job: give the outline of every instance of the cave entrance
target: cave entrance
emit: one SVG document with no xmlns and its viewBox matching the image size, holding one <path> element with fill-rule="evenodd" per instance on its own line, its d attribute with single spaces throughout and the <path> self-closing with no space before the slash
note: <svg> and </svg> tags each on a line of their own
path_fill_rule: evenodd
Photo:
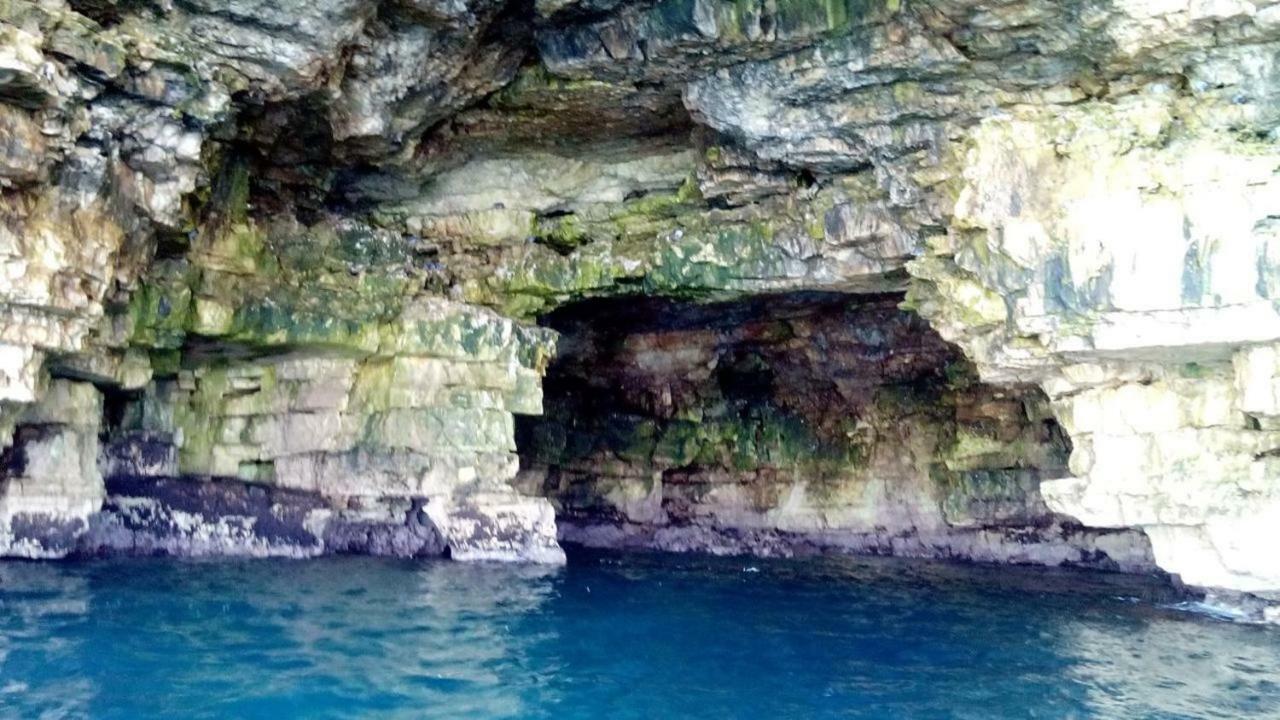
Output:
<svg viewBox="0 0 1280 720">
<path fill-rule="evenodd" d="M 565 542 L 602 546 L 781 554 L 827 550 L 1120 568 L 1142 560 L 1141 541 L 1098 544 L 1102 534 L 1052 514 L 1039 495 L 1040 480 L 1065 476 L 1070 446 L 1038 388 L 984 386 L 959 350 L 946 342 L 920 317 L 899 308 L 903 296 L 805 292 L 707 304 L 659 298 L 594 299 L 564 306 L 542 320 L 561 334 L 559 352 L 544 382 L 545 414 L 517 419 L 522 489 L 552 499 Z"/>
</svg>

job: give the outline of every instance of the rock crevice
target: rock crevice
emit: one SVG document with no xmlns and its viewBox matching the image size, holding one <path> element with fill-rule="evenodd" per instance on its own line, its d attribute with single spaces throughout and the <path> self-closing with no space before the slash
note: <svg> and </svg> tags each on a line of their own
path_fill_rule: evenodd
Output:
<svg viewBox="0 0 1280 720">
<path fill-rule="evenodd" d="M 1134 531 L 1094 531 L 1050 510 L 1040 493 L 1041 484 L 1067 475 L 1069 444 L 1039 390 L 1028 386 L 991 387 L 978 382 L 971 365 L 919 319 L 896 308 L 902 297 L 806 293 L 708 305 L 655 301 L 587 302 L 552 313 L 547 322 L 561 332 L 560 353 L 545 381 L 545 413 L 520 420 L 521 484 L 527 492 L 546 495 L 557 508 L 562 539 L 595 545 L 763 554 L 854 552 L 1027 564 L 1074 565 L 1139 572 L 1155 570 L 1146 538 Z"/>
<path fill-rule="evenodd" d="M 56 556 L 94 536 L 96 512 L 116 512 L 148 492 L 171 514 L 206 490 L 258 518 L 256 488 L 350 519 L 342 532 L 311 526 L 308 548 L 447 547 L 454 556 L 558 558 L 549 501 L 517 492 L 513 414 L 536 415 L 554 336 L 538 327 L 565 307 L 615 298 L 664 298 L 687 303 L 754 303 L 818 292 L 883 304 L 892 293 L 965 357 L 990 393 L 1041 393 L 1072 447 L 1064 472 L 1038 477 L 1036 509 L 1093 537 L 1145 534 L 1159 567 L 1193 584 L 1267 596 L 1280 590 L 1280 568 L 1271 556 L 1277 521 L 1276 416 L 1280 203 L 1280 5 L 1273 0 L 831 1 L 591 0 L 95 2 L 15 0 L 0 4 L 0 280 L 0 547 L 7 555 Z M 714 434 L 725 416 L 667 417 L 642 408 L 666 432 L 677 422 Z M 731 353 L 716 361 L 748 385 L 752 363 Z M 656 527 L 642 495 L 623 503 Z M 945 426 L 963 428 L 954 392 Z M 46 517 L 47 542 L 35 538 L 33 512 Z M 740 527 L 765 504 L 741 502 Z M 831 418 L 812 416 L 806 433 L 830 428 Z M 748 412 L 742 423 L 777 424 Z"/>
</svg>

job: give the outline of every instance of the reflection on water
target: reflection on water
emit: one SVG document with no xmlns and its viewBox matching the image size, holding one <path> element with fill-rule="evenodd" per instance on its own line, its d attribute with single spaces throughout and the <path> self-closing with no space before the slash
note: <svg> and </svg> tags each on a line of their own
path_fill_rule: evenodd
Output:
<svg viewBox="0 0 1280 720">
<path fill-rule="evenodd" d="M 1088 689 L 1088 702 L 1096 717 L 1125 718 L 1140 713 L 1145 716 L 1167 718 L 1280 718 L 1280 632 L 1268 628 L 1232 626 L 1227 638 L 1215 638 L 1214 625 L 1190 622 L 1157 622 L 1103 623 L 1095 621 L 1072 622 L 1064 635 L 1070 638 L 1064 645 L 1077 658 L 1070 666 L 1071 680 Z"/>
<path fill-rule="evenodd" d="M 1280 717 L 1280 631 L 1225 623 L 1157 608 L 1162 589 L 1099 576 L 987 571 L 872 561 L 761 561 L 591 554 L 562 570 L 349 558 L 301 562 L 191 562 L 144 560 L 67 564 L 0 563 L 0 717 L 281 717 L 650 718 L 693 717 L 1012 718 Z"/>
<path fill-rule="evenodd" d="M 526 657 L 528 646 L 546 641 L 546 633 L 511 633 L 509 623 L 538 608 L 553 592 L 546 569 L 352 559 L 312 562 L 179 562 L 143 560 L 77 565 L 14 563 L 0 565 L 0 708 L 11 717 L 227 717 L 372 714 L 408 717 L 519 717 L 527 711 L 517 686 L 507 686 L 504 675 L 517 666 L 533 667 Z"/>
<path fill-rule="evenodd" d="M 27 563 L 0 564 L 0 708 L 12 716 L 87 717 L 96 686 L 89 677 L 75 671 L 85 656 L 80 632 L 87 619 L 89 609 L 87 579 L 66 573 L 55 565 Z M 12 670 L 30 662 L 34 653 L 37 662 L 68 669 L 63 675 L 50 682 Z"/>
</svg>

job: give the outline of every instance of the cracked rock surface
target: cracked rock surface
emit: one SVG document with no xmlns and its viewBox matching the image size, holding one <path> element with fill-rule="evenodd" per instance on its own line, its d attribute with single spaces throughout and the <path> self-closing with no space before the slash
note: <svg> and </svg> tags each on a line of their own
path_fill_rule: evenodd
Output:
<svg viewBox="0 0 1280 720">
<path fill-rule="evenodd" d="M 171 483 L 224 483 L 211 499 L 266 488 L 298 519 L 313 510 L 369 532 L 310 529 L 285 538 L 295 548 L 557 560 L 552 500 L 519 482 L 513 414 L 538 415 L 556 334 L 538 326 L 568 304 L 643 297 L 702 304 L 821 292 L 856 299 L 894 295 L 972 365 L 982 385 L 1040 391 L 1071 447 L 1064 471 L 1038 487 L 1046 511 L 1093 531 L 1141 533 L 1158 567 L 1190 584 L 1274 598 L 1280 583 L 1274 552 L 1280 520 L 1278 367 L 1280 340 L 1280 4 L 1271 0 L 747 0 L 545 0 L 7 1 L 0 3 L 0 440 L 8 448 L 0 488 L 0 544 L 8 554 L 54 556 L 90 546 L 127 524 L 122 508 L 142 497 L 173 519 L 201 495 Z M 156 543 L 194 548 L 190 527 Z M 261 517 L 258 503 L 243 499 L 241 518 Z"/>
</svg>

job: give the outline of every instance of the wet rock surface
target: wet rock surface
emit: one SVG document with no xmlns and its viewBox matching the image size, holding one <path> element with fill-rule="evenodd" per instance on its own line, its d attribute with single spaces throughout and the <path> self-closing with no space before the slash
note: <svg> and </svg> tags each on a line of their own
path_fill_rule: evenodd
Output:
<svg viewBox="0 0 1280 720">
<path fill-rule="evenodd" d="M 1093 531 L 1049 509 L 1040 494 L 1041 482 L 1065 476 L 1069 442 L 1050 416 L 1044 396 L 1032 387 L 997 388 L 978 383 L 969 363 L 916 316 L 898 310 L 899 297 L 807 293 L 708 305 L 660 301 L 586 303 L 553 313 L 546 322 L 561 332 L 560 355 L 545 380 L 545 415 L 521 419 L 517 436 L 522 455 L 521 485 L 529 492 L 547 495 L 558 508 L 561 539 L 594 546 L 780 555 L 844 552 L 1153 571 L 1148 539 L 1133 531 Z"/>
<path fill-rule="evenodd" d="M 424 513 L 425 501 L 402 498 L 383 498 L 363 506 L 334 507 L 318 494 L 226 480 L 204 480 L 186 477 L 163 479 L 121 477 L 107 482 L 107 497 L 100 512 L 91 518 L 88 529 L 73 547 L 72 554 L 79 556 L 125 555 L 295 557 L 350 553 L 404 557 L 441 557 L 447 552 L 445 540 Z"/>
<path fill-rule="evenodd" d="M 1068 460 L 1011 462 L 1019 433 L 984 438 L 996 465 L 942 463 L 965 478 L 931 521 L 949 538 L 1041 525 L 1046 512 L 1072 538 L 1146 535 L 1158 567 L 1197 585 L 1268 598 L 1280 590 L 1274 554 L 1278 511 L 1276 314 L 1280 5 L 1272 0 L 1090 0 L 725 3 L 716 0 L 476 2 L 203 0 L 175 3 L 0 2 L 0 448 L 0 553 L 28 557 L 61 556 L 88 531 L 114 477 L 227 482 L 314 494 L 329 508 L 387 500 L 424 508 L 454 557 L 559 559 L 550 502 L 517 492 L 514 415 L 537 415 L 555 337 L 536 326 L 565 306 L 603 298 L 663 297 L 708 304 L 824 291 L 879 300 L 892 293 L 974 365 L 981 386 L 1024 401 L 1033 387 L 1049 399 L 1032 414 L 984 416 L 989 399 L 951 391 L 927 413 L 911 398 L 876 400 L 849 383 L 830 385 L 785 375 L 833 347 L 831 362 L 866 368 L 856 342 L 763 341 L 721 325 L 711 335 L 762 349 L 795 393 L 765 403 L 829 443 L 852 418 L 875 416 L 885 448 L 974 423 L 1031 427 L 1050 416 L 1071 440 Z M 723 414 L 749 398 L 679 394 L 709 381 L 670 363 L 672 397 L 635 398 L 629 412 L 661 429 L 716 435 L 734 423 L 775 428 L 776 417 Z M 790 533 L 759 513 L 778 504 L 732 484 L 739 519 L 721 525 Z M 693 496 L 718 483 L 681 456 L 657 464 Z M 827 482 L 826 457 L 781 463 L 791 481 Z M 898 552 L 894 534 L 867 514 L 860 549 Z M 412 549 L 415 540 L 353 531 L 334 545 Z M 905 321 L 887 312 L 862 318 L 894 338 Z M 800 524 L 805 534 L 832 521 L 828 507 Z M 878 388 L 915 383 L 878 370 Z M 752 369 L 718 357 L 749 386 Z M 624 459 L 618 476 L 634 480 L 638 460 Z M 1013 547 L 1003 539 L 971 541 L 970 547 Z M 796 542 L 762 537 L 744 549 Z"/>
</svg>

